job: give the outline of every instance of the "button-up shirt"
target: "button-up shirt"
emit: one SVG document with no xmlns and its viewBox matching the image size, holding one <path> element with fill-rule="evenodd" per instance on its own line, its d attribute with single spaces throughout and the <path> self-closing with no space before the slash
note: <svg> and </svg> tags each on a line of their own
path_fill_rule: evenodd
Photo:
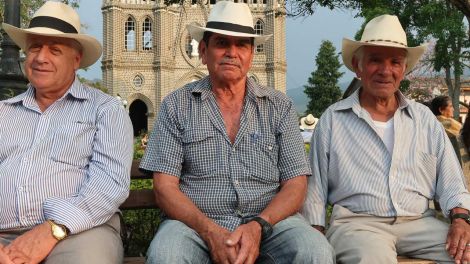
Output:
<svg viewBox="0 0 470 264">
<path fill-rule="evenodd" d="M 322 116 L 312 138 L 310 158 L 313 176 L 309 178 L 308 193 L 302 214 L 313 224 L 325 226 L 325 203 L 338 204 L 356 213 L 387 217 L 402 216 L 417 216 L 428 210 L 429 200 L 437 199 L 446 215 L 455 207 L 470 209 L 470 195 L 466 190 L 463 174 L 451 144 L 441 124 L 426 106 L 406 99 L 400 92 L 396 93 L 400 105 L 394 114 L 394 139 L 393 150 L 391 154 L 378 134 L 370 114 L 360 106 L 358 89 L 353 95 L 329 107 Z"/>
<path fill-rule="evenodd" d="M 310 171 L 307 162 L 302 138 L 298 129 L 294 107 L 291 101 L 282 93 L 273 89 L 262 87 L 251 80 L 247 80 L 246 93 L 239 131 L 233 144 L 227 135 L 222 116 L 212 92 L 209 77 L 191 83 L 167 96 L 162 103 L 157 121 L 151 134 L 144 158 L 141 163 L 141 168 L 149 171 L 165 173 L 179 178 L 181 191 L 188 196 L 201 211 L 224 227 L 233 230 L 243 222 L 245 218 L 259 214 L 279 191 L 281 181 L 285 181 L 301 175 L 309 175 Z"/>
<path fill-rule="evenodd" d="M 30 85 L 25 93 L 10 99 L 0 102 L 0 230 L 32 227 L 43 222 L 47 219 L 53 220 L 68 227 L 72 233 L 77 233 L 106 222 L 115 212 L 128 195 L 132 154 L 132 142 L 133 132 L 130 120 L 125 110 L 116 99 L 96 89 L 87 87 L 79 82 L 77 78 L 64 96 L 52 104 L 42 113 L 35 100 L 35 89 Z"/>
</svg>

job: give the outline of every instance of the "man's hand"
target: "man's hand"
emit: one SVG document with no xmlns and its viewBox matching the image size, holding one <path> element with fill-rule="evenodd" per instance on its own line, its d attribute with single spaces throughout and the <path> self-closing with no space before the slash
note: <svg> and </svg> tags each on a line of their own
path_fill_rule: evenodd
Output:
<svg viewBox="0 0 470 264">
<path fill-rule="evenodd" d="M 254 221 L 251 221 L 246 224 L 240 225 L 230 236 L 226 242 L 227 245 L 232 247 L 239 246 L 239 250 L 238 255 L 236 259 L 235 264 L 250 264 L 255 263 L 256 259 L 258 258 L 261 238 L 261 228 L 260 224 Z"/>
<path fill-rule="evenodd" d="M 18 258 L 26 256 L 30 260 L 26 263 L 36 264 L 42 262 L 52 250 L 58 242 L 52 235 L 50 225 L 46 222 L 44 222 L 29 231 L 18 237 L 10 244 L 5 248 L 10 259 Z"/>
<path fill-rule="evenodd" d="M 14 264 L 10 258 L 7 254 L 4 249 L 4 246 L 0 244 L 0 264 Z"/>
<path fill-rule="evenodd" d="M 235 263 L 236 258 L 238 253 L 238 246 L 230 246 L 226 245 L 226 242 L 229 237 L 231 233 L 226 229 L 214 223 L 206 232 L 200 234 L 203 239 L 206 243 L 210 251 L 212 262 L 217 263 L 227 264 L 227 263 L 231 264 Z"/>
<path fill-rule="evenodd" d="M 470 225 L 462 219 L 454 219 L 450 227 L 447 238 L 446 244 L 446 248 L 450 256 L 454 259 L 456 264 L 465 263 L 470 263 Z"/>
</svg>

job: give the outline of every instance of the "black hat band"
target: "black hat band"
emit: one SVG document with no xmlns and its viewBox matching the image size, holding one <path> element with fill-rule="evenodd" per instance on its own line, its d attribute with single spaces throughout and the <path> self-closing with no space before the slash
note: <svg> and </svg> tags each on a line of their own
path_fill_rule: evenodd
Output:
<svg viewBox="0 0 470 264">
<path fill-rule="evenodd" d="M 235 24 L 223 22 L 219 22 L 209 21 L 211 22 L 207 22 L 206 27 L 207 28 L 223 30 L 235 32 L 251 34 L 255 34 L 255 32 L 253 28 L 248 26 L 243 26 Z"/>
<path fill-rule="evenodd" d="M 75 27 L 72 25 L 60 19 L 54 17 L 46 16 L 38 16 L 36 17 L 35 17 L 30 21 L 29 28 L 42 27 L 50 28 L 53 29 L 58 30 L 64 33 L 73 33 L 77 34 L 78 33 Z"/>
</svg>

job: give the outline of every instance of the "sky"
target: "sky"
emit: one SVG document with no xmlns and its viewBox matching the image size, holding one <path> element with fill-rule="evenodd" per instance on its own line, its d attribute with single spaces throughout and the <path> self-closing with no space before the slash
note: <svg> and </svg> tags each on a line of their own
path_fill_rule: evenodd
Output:
<svg viewBox="0 0 470 264">
<path fill-rule="evenodd" d="M 359 29 L 364 19 L 354 17 L 355 13 L 351 11 L 331 10 L 324 8 L 319 8 L 313 16 L 294 18 L 287 18 L 286 27 L 286 48 L 287 70 L 287 89 L 294 89 L 306 84 L 311 73 L 315 68 L 315 57 L 320 47 L 322 40 L 330 40 L 334 45 L 338 53 L 341 51 L 341 42 L 343 37 L 353 39 L 355 34 Z M 83 31 L 87 34 L 94 36 L 102 43 L 102 26 L 101 0 L 81 0 L 78 12 L 82 22 L 86 27 Z M 80 70 L 79 75 L 88 79 L 101 79 L 101 59 L 86 71 Z M 350 82 L 354 75 L 343 66 L 340 71 L 345 72 L 339 83 Z"/>
</svg>

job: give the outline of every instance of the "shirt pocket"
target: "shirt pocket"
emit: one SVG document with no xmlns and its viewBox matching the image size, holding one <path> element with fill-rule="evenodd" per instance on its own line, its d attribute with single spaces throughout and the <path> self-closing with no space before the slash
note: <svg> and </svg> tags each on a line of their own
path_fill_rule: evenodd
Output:
<svg viewBox="0 0 470 264">
<path fill-rule="evenodd" d="M 54 134 L 52 141 L 50 156 L 52 160 L 81 168 L 83 168 L 87 166 L 91 158 L 93 151 L 93 142 L 96 131 L 96 127 L 92 123 L 87 123 L 73 122 L 75 123 L 66 124 L 58 128 Z"/>
<path fill-rule="evenodd" d="M 256 178 L 262 182 L 279 182 L 278 158 L 278 154 L 279 148 L 276 142 L 275 138 L 255 138 L 251 137 L 249 142 L 246 148 L 246 152 L 242 154 L 241 158 L 246 168 L 248 168 L 251 175 Z"/>
<path fill-rule="evenodd" d="M 418 152 L 416 157 L 415 172 L 416 177 L 414 177 L 415 181 L 415 186 L 421 195 L 423 195 L 426 197 L 433 197 L 435 190 L 437 176 L 436 178 L 436 171 L 437 159 L 434 155 L 422 152 Z"/>
<path fill-rule="evenodd" d="M 182 137 L 184 159 L 183 170 L 193 175 L 203 176 L 203 175 L 207 176 L 213 173 L 217 165 L 217 153 L 220 149 L 221 142 L 217 143 L 215 132 L 208 130 L 203 130 L 193 129 L 185 131 Z"/>
</svg>

